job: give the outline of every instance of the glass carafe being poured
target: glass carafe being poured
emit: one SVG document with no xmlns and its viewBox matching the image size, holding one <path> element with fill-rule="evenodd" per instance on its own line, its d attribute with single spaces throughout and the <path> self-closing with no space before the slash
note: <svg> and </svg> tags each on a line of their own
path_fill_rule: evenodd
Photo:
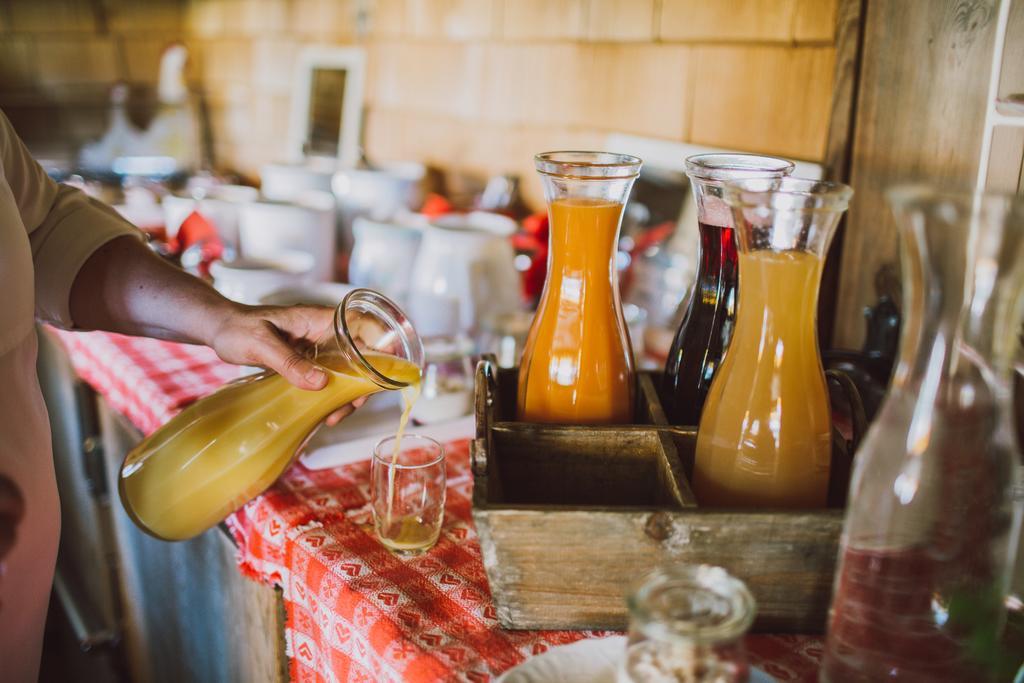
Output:
<svg viewBox="0 0 1024 683">
<path fill-rule="evenodd" d="M 419 383 L 424 352 L 418 335 L 402 311 L 389 299 L 371 290 L 359 289 L 350 292 L 336 309 L 333 327 L 309 354 L 327 372 L 328 383 L 321 391 L 307 391 L 293 386 L 276 373 L 267 372 L 231 383 L 188 407 L 129 452 L 122 467 L 119 484 L 122 503 L 133 520 L 145 531 L 164 540 L 185 540 L 206 530 L 270 486 L 285 470 L 314 431 L 332 411 L 363 396 L 384 390 L 399 390 Z"/>
<path fill-rule="evenodd" d="M 1019 453 L 1012 420 L 1010 362 L 1018 346 L 1024 278 L 1024 199 L 1019 197 L 946 194 L 918 186 L 890 192 L 900 234 L 904 295 L 904 314 L 899 361 L 887 397 L 856 454 L 837 573 L 821 680 L 836 683 L 880 681 L 977 682 L 1010 680 L 1012 673 L 1000 671 L 999 638 L 1005 616 L 1003 606 L 1019 531 L 1022 496 Z"/>
</svg>

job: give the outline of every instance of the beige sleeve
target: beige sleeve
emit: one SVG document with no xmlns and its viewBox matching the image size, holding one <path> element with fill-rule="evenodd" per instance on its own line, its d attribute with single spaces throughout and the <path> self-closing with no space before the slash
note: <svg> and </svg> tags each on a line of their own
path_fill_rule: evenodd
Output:
<svg viewBox="0 0 1024 683">
<path fill-rule="evenodd" d="M 70 187 L 56 184 L 32 157 L 14 131 L 5 115 L 0 111 L 0 152 L 5 173 L 23 223 L 29 233 L 35 272 L 35 317 L 65 328 L 73 327 L 69 306 L 71 288 L 81 267 L 100 246 L 119 236 L 130 235 L 143 239 L 142 233 L 107 206 Z"/>
</svg>

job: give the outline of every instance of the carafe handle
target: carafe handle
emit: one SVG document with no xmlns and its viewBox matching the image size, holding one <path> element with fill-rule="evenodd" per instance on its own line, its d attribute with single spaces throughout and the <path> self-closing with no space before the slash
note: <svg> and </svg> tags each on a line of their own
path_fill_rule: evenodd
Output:
<svg viewBox="0 0 1024 683">
<path fill-rule="evenodd" d="M 852 436 L 848 441 L 833 424 L 833 446 L 829 480 L 828 503 L 829 507 L 845 507 L 847 498 L 854 455 L 867 429 L 868 422 L 860 393 L 852 379 L 845 373 L 839 370 L 830 369 L 825 372 L 827 382 L 835 384 L 846 397 L 852 424 Z"/>
</svg>

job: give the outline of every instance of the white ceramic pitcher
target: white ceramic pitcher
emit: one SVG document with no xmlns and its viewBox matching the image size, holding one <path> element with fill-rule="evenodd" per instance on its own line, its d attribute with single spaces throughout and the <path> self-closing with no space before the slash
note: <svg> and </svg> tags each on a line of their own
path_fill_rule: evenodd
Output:
<svg viewBox="0 0 1024 683">
<path fill-rule="evenodd" d="M 515 311 L 520 307 L 520 278 L 514 266 L 514 253 L 508 238 L 516 229 L 515 221 L 504 216 L 482 212 L 474 212 L 469 214 L 444 216 L 426 227 L 413 270 L 408 309 L 422 335 L 463 333 L 474 337 L 487 320 Z"/>
</svg>

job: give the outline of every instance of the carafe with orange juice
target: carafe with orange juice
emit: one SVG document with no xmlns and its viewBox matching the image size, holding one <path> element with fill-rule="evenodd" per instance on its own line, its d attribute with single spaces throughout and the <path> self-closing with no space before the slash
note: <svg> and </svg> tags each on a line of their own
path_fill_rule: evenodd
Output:
<svg viewBox="0 0 1024 683">
<path fill-rule="evenodd" d="M 535 422 L 589 424 L 631 422 L 634 414 L 635 374 L 633 356 L 621 305 L 615 261 L 620 224 L 625 203 L 642 163 L 637 157 L 601 152 L 550 152 L 535 156 L 535 165 L 542 178 L 549 211 L 549 242 L 548 273 L 540 303 L 526 342 L 519 372 L 518 419 Z"/>
<path fill-rule="evenodd" d="M 699 423 L 693 481 L 694 492 L 702 506 L 816 508 L 826 506 L 831 456 L 831 409 L 817 340 L 816 319 L 818 292 L 825 254 L 853 190 L 844 185 L 797 178 L 738 180 L 726 184 L 724 195 L 732 210 L 739 252 L 739 297 L 735 328 L 726 354 L 712 384 Z"/>
<path fill-rule="evenodd" d="M 349 293 L 335 311 L 333 330 L 311 350 L 311 358 L 327 371 L 328 383 L 321 391 L 306 391 L 289 384 L 279 374 L 268 372 L 234 382 L 189 406 L 127 454 L 118 480 L 122 503 L 131 518 L 147 533 L 165 540 L 183 540 L 198 535 L 268 488 L 285 470 L 314 431 L 332 411 L 363 396 L 384 390 L 401 390 L 412 393 L 419 382 L 423 360 L 422 342 L 404 314 L 394 303 L 376 292 L 359 288 Z"/>
</svg>

